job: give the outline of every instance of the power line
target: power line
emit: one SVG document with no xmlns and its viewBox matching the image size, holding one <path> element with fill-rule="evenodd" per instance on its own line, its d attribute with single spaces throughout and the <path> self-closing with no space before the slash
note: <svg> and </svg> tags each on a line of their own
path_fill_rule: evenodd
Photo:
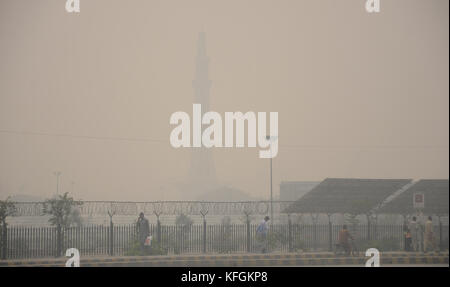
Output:
<svg viewBox="0 0 450 287">
<path fill-rule="evenodd" d="M 9 134 L 25 135 L 40 136 L 62 137 L 73 138 L 87 139 L 96 140 L 102 140 L 121 141 L 144 142 L 155 142 L 166 143 L 169 141 L 164 140 L 144 138 L 136 138 L 116 137 L 94 136 L 79 135 L 67 134 L 54 133 L 32 132 L 22 131 L 4 130 L 0 130 L 0 133 Z"/>
<path fill-rule="evenodd" d="M 279 147 L 286 148 L 301 148 L 324 149 L 449 149 L 449 146 L 441 146 L 421 145 L 423 146 L 418 145 L 414 146 L 415 145 L 362 145 L 358 146 L 346 145 L 281 145 L 280 143 Z"/>
<path fill-rule="evenodd" d="M 362 145 L 358 146 L 346 145 L 312 145 L 303 144 L 305 145 L 295 144 L 280 144 L 279 147 L 284 148 L 291 149 L 289 148 L 297 149 L 295 148 L 304 149 L 449 149 L 449 146 L 418 145 Z M 167 140 L 144 138 L 113 137 L 97 136 L 76 135 L 72 134 L 51 133 L 39 132 L 20 131 L 10 130 L 0 130 L 0 133 L 7 134 L 11 134 L 33 136 L 41 136 L 62 137 L 83 139 L 98 140 L 120 141 L 139 142 L 167 143 L 169 142 Z"/>
</svg>

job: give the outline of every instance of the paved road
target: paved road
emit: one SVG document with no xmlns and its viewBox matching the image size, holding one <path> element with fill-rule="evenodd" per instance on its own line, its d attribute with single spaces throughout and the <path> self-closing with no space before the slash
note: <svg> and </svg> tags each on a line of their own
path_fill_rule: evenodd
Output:
<svg viewBox="0 0 450 287">
<path fill-rule="evenodd" d="M 337 256 L 332 253 L 326 252 L 321 253 L 281 253 L 275 254 L 271 253 L 267 254 L 202 254 L 157 256 L 111 257 L 85 257 L 81 256 L 80 262 L 82 266 L 90 266 L 94 267 L 109 266 L 143 266 L 141 267 L 176 266 L 182 267 L 207 266 L 240 267 L 245 266 L 342 266 L 358 266 L 363 267 L 368 258 L 363 255 L 356 257 Z M 442 253 L 427 254 L 398 252 L 384 252 L 380 254 L 381 266 L 444 266 L 448 267 L 449 257 L 448 252 Z M 34 259 L 10 260 L 0 261 L 0 266 L 64 266 L 67 258 L 62 257 L 60 258 Z"/>
<path fill-rule="evenodd" d="M 448 269 L 449 265 L 449 264 L 385 264 L 380 266 L 381 267 L 447 267 Z M 359 265 L 325 265 L 323 266 L 318 266 L 321 267 L 362 267 Z M 295 266 L 298 267 L 318 267 L 316 266 Z"/>
</svg>

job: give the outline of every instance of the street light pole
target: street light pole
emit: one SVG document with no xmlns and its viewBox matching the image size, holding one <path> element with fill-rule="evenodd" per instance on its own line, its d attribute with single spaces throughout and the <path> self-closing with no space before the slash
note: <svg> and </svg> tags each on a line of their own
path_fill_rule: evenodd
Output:
<svg viewBox="0 0 450 287">
<path fill-rule="evenodd" d="M 270 155 L 271 153 L 270 160 L 270 222 L 272 223 L 274 222 L 273 211 L 273 192 L 272 175 L 272 147 L 270 144 Z M 267 135 L 266 138 L 268 141 L 272 140 L 271 136 L 269 135 Z"/>
<path fill-rule="evenodd" d="M 54 173 L 56 177 L 56 195 L 59 195 L 59 178 L 61 174 L 61 172 L 59 171 L 58 171 L 54 172 Z"/>
<path fill-rule="evenodd" d="M 272 156 L 270 159 L 270 207 L 271 213 L 270 218 L 271 216 L 271 220 L 272 224 L 274 222 L 273 211 L 273 192 L 272 175 Z"/>
</svg>

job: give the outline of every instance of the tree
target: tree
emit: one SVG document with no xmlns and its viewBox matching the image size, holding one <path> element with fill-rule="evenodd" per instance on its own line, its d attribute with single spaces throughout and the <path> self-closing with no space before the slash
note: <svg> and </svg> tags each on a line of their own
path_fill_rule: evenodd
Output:
<svg viewBox="0 0 450 287">
<path fill-rule="evenodd" d="M 178 226 L 182 226 L 184 230 L 185 229 L 189 230 L 193 223 L 193 220 L 188 216 L 182 213 L 181 214 L 177 216 L 175 223 Z"/>
<path fill-rule="evenodd" d="M 75 209 L 74 207 L 78 206 L 82 204 L 82 202 L 76 201 L 71 197 L 70 198 L 67 192 L 62 195 L 57 195 L 56 198 L 45 200 L 43 207 L 43 213 L 51 216 L 50 217 L 49 222 L 57 228 L 57 246 L 56 255 L 57 257 L 61 256 L 62 252 L 62 246 L 63 238 L 62 227 L 69 227 L 71 223 L 72 216 Z"/>
<path fill-rule="evenodd" d="M 72 211 L 69 216 L 68 221 L 68 225 L 71 226 L 73 225 L 77 227 L 81 227 L 83 224 L 83 219 L 81 216 L 79 209 L 73 208 Z"/>
<path fill-rule="evenodd" d="M 0 223 L 4 226 L 6 226 L 6 219 L 8 216 L 12 216 L 16 212 L 16 208 L 14 202 L 10 201 L 10 197 L 9 197 L 5 200 L 0 200 Z"/>
<path fill-rule="evenodd" d="M 6 228 L 7 224 L 6 223 L 6 218 L 9 216 L 13 216 L 16 211 L 15 203 L 10 201 L 9 197 L 5 200 L 0 200 L 0 224 L 1 222 L 0 229 L 0 247 L 1 245 L 0 252 L 1 256 L 0 257 L 2 259 L 6 259 L 6 238 L 7 232 Z"/>
<path fill-rule="evenodd" d="M 71 196 L 70 198 L 67 192 L 62 195 L 57 195 L 57 197 L 52 199 L 48 199 L 44 202 L 44 206 L 43 213 L 51 216 L 50 217 L 49 222 L 53 225 L 59 227 L 69 227 L 74 220 L 75 214 L 77 214 L 75 207 L 83 204 L 81 201 L 75 201 Z"/>
</svg>

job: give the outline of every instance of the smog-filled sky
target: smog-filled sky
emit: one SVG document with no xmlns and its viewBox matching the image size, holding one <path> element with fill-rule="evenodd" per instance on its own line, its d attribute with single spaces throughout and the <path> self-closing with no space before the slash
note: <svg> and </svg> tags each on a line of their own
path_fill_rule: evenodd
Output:
<svg viewBox="0 0 450 287">
<path fill-rule="evenodd" d="M 0 0 L 0 199 L 17 194 L 48 198 L 56 192 L 56 171 L 60 171 L 59 192 L 69 191 L 78 200 L 125 200 L 136 201 L 201 199 L 202 193 L 189 185 L 193 152 L 191 148 L 173 148 L 168 140 L 173 127 L 168 121 L 173 112 L 184 111 L 192 116 L 199 35 L 204 32 L 210 84 L 209 108 L 222 115 L 226 112 L 278 112 L 278 154 L 273 160 L 273 187 L 277 198 L 281 181 L 320 181 L 328 177 L 363 178 L 448 178 L 449 170 L 449 2 L 445 0 L 414 1 L 408 0 L 382 1 L 382 13 L 370 14 L 365 11 L 364 1 L 298 0 L 193 0 L 185 1 L 111 0 L 81 1 L 81 13 L 68 14 L 62 0 Z M 268 199 L 270 187 L 270 160 L 258 157 L 259 148 L 210 148 L 217 185 L 240 190 L 255 199 Z"/>
</svg>

